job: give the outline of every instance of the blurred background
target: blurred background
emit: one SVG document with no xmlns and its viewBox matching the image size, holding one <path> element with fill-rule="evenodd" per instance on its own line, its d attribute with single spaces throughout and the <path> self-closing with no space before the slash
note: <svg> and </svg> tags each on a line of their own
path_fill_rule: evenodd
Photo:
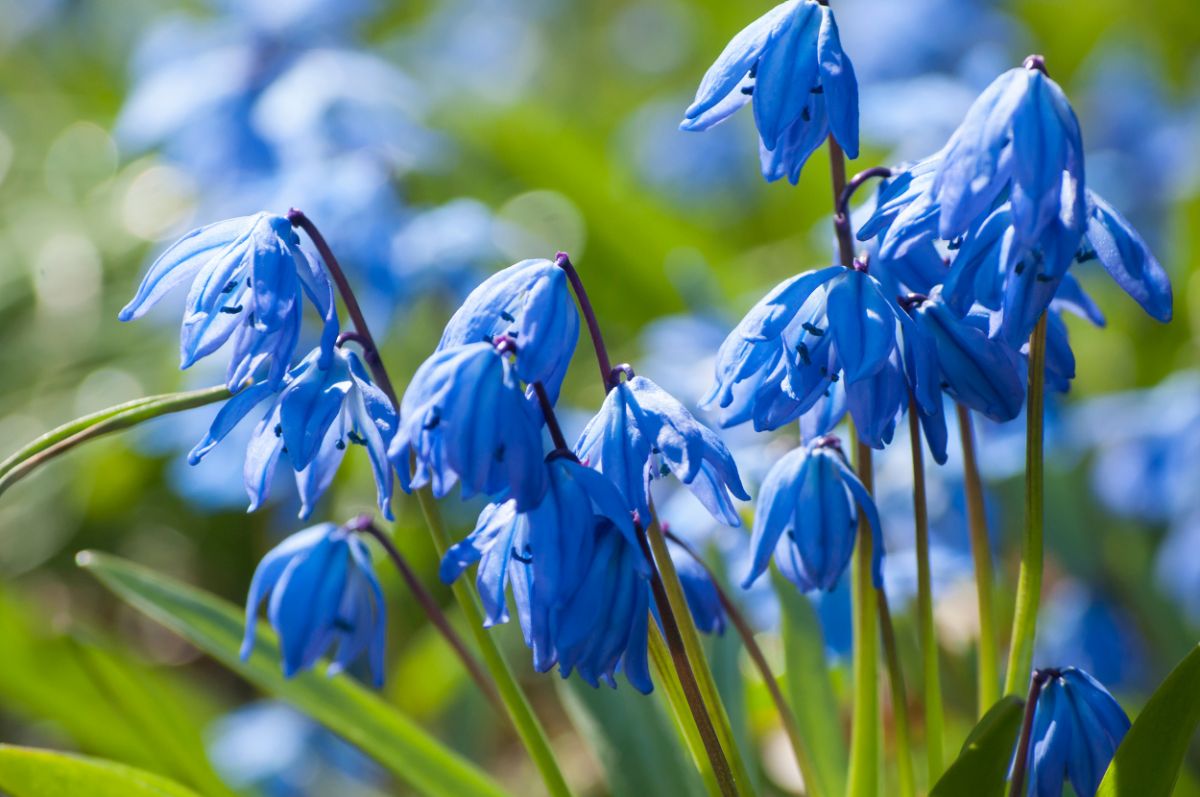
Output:
<svg viewBox="0 0 1200 797">
<path fill-rule="evenodd" d="M 753 301 L 781 278 L 831 262 L 830 192 L 825 154 L 815 155 L 797 187 L 762 182 L 749 113 L 701 135 L 676 130 L 702 72 L 735 32 L 771 5 L 710 0 L 193 0 L 0 0 L 0 456 L 69 418 L 142 395 L 220 383 L 220 366 L 177 371 L 175 302 L 135 326 L 115 320 L 151 257 L 185 230 L 231 216 L 301 207 L 318 223 L 354 279 L 401 382 L 435 346 L 437 328 L 481 276 L 517 260 L 569 250 L 588 284 L 614 353 L 693 405 L 707 388 L 714 348 Z M 1068 318 L 1078 377 L 1049 408 L 1048 568 L 1038 665 L 1080 665 L 1109 685 L 1131 711 L 1200 636 L 1200 243 L 1200 11 L 1193 0 L 1137 4 L 1112 0 L 834 0 L 844 43 L 859 73 L 864 151 L 851 170 L 923 156 L 939 148 L 979 90 L 1030 52 L 1041 52 L 1083 121 L 1089 184 L 1125 213 L 1152 244 L 1175 284 L 1175 322 L 1152 322 L 1091 263 L 1078 272 L 1109 320 L 1105 329 Z M 246 516 L 236 438 L 193 469 L 183 457 L 213 416 L 204 408 L 89 446 L 26 480 L 0 498 L 0 740 L 83 751 L 150 768 L 204 788 L 213 776 L 241 794 L 294 795 L 398 793 L 380 769 L 288 707 L 267 700 L 166 631 L 119 604 L 73 565 L 83 548 L 115 552 L 241 603 L 257 559 L 298 524 L 295 490 L 282 478 L 267 510 Z M 390 615 L 388 699 L 521 793 L 539 793 L 536 774 L 385 566 Z M 960 477 L 955 459 L 931 473 L 939 621 L 954 745 L 972 719 L 975 610 Z M 499 628 L 580 793 L 620 793 L 577 728 L 588 711 L 644 719 L 631 728 L 665 729 L 657 700 L 534 676 L 515 628 Z M 769 702 L 731 637 L 713 640 L 714 658 L 740 727 L 760 741 L 763 792 L 795 794 L 799 786 Z M 1024 425 L 981 428 L 1004 620 L 1015 577 Z M 913 589 L 909 456 L 901 440 L 879 459 L 880 500 L 890 545 L 887 572 L 913 686 L 917 681 L 915 633 L 903 610 Z M 665 519 L 741 580 L 746 532 L 709 527 L 691 497 L 659 494 Z M 373 506 L 366 458 L 350 457 L 315 519 L 341 520 Z M 825 651 L 842 695 L 850 616 L 844 589 L 819 599 Z M 413 506 L 398 500 L 397 539 L 437 594 L 436 561 Z M 788 442 L 732 429 L 726 436 L 752 486 Z M 592 367 L 582 356 L 563 393 L 577 430 L 599 403 Z M 778 608 L 769 587 L 744 596 L 770 656 L 779 656 Z M 459 535 L 469 531 L 478 505 L 445 505 Z M 133 676 L 115 683 L 106 662 Z"/>
</svg>

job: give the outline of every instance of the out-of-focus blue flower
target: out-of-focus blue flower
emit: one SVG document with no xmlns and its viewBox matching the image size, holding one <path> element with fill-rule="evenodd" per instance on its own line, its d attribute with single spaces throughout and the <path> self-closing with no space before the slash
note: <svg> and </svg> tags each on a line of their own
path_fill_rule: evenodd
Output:
<svg viewBox="0 0 1200 797">
<path fill-rule="evenodd" d="M 480 342 L 438 350 L 417 370 L 401 401 L 399 428 L 388 453 L 399 474 L 405 491 L 431 484 L 435 497 L 443 497 L 460 481 L 464 499 L 479 494 L 495 497 L 502 493 L 511 494 L 522 511 L 538 506 L 546 486 L 539 409 L 526 399 L 513 364 L 492 342 Z M 411 469 L 410 457 L 415 457 L 415 469 Z"/>
<path fill-rule="evenodd" d="M 742 485 L 733 456 L 717 435 L 695 419 L 681 403 L 649 379 L 634 376 L 619 383 L 610 390 L 600 410 L 587 425 L 575 447 L 575 455 L 616 483 L 631 506 L 646 523 L 651 516 L 649 505 L 650 481 L 673 472 L 715 517 L 734 527 L 741 523 L 730 494 L 744 501 L 751 500 Z"/>
<path fill-rule="evenodd" d="M 1056 584 L 1045 601 L 1040 620 L 1035 659 L 1045 661 L 1072 660 L 1111 688 L 1136 688 L 1142 686 L 1141 677 L 1145 675 L 1146 642 L 1139 632 L 1137 622 L 1119 605 L 1081 583 L 1066 580 Z"/>
<path fill-rule="evenodd" d="M 516 343 L 515 374 L 527 383 L 542 382 L 552 400 L 556 399 L 578 339 L 579 315 L 569 290 L 566 273 L 551 260 L 524 260 L 491 276 L 470 293 L 448 323 L 437 348 L 439 352 L 455 347 L 486 341 L 490 343 L 501 337 L 509 338 Z"/>
<path fill-rule="evenodd" d="M 769 182 L 786 177 L 795 185 L 806 160 L 831 133 L 849 157 L 858 157 L 858 88 L 851 61 L 842 49 L 832 9 L 813 0 L 789 0 L 772 9 L 733 38 L 704 77 L 680 127 L 687 131 L 703 131 L 722 121 L 753 100 L 754 116 L 760 139 L 760 156 L 763 175 Z"/>
<path fill-rule="evenodd" d="M 299 239 L 286 217 L 263 213 L 227 220 L 194 230 L 169 248 L 152 265 L 133 299 L 118 315 L 123 322 L 138 318 L 174 288 L 190 282 L 181 332 L 181 368 L 187 368 L 233 339 L 233 351 L 227 374 L 227 385 L 235 391 L 264 364 L 270 366 L 265 381 L 277 388 L 291 364 L 300 333 L 304 295 L 313 303 L 324 323 L 322 339 L 323 363 L 327 363 L 339 328 L 330 280 L 318 263 L 299 247 Z"/>
<path fill-rule="evenodd" d="M 624 656 L 626 675 L 638 690 L 650 691 L 645 665 L 648 566 L 642 556 L 629 509 L 615 485 L 599 473 L 564 456 L 554 456 L 544 466 L 547 488 L 541 503 L 529 512 L 519 511 L 514 500 L 487 506 L 481 515 L 473 533 L 449 549 L 441 564 L 441 578 L 450 584 L 472 564 L 478 563 L 477 582 L 488 626 L 509 621 L 505 590 L 511 581 L 518 617 L 536 669 L 545 672 L 558 663 L 565 676 L 575 667 L 593 686 L 600 678 L 611 684 L 615 669 Z"/>
<path fill-rule="evenodd" d="M 837 266 L 804 273 L 781 283 L 759 302 L 729 335 L 717 354 L 716 383 L 701 405 L 722 408 L 724 426 L 752 421 L 756 430 L 773 430 L 800 417 L 831 391 L 832 384 L 843 379 L 847 406 L 865 443 L 880 449 L 892 438 L 897 417 L 908 403 L 908 376 L 916 380 L 912 387 L 920 406 L 934 412 L 939 401 L 931 350 L 911 344 L 912 322 L 870 275 L 856 268 Z"/>
<path fill-rule="evenodd" d="M 302 503 L 300 517 L 305 520 L 332 481 L 350 444 L 358 444 L 366 448 L 375 478 L 380 509 L 390 519 L 393 473 L 387 457 L 388 446 L 397 427 L 397 415 L 388 398 L 372 381 L 359 356 L 343 348 L 335 348 L 328 368 L 320 366 L 326 352 L 316 348 L 288 373 L 283 388 L 277 393 L 267 381 L 251 385 L 227 401 L 205 436 L 190 452 L 188 459 L 194 465 L 227 436 L 255 407 L 272 397 L 271 407 L 256 427 L 247 450 L 244 468 L 245 486 L 251 499 L 250 511 L 256 510 L 268 496 L 278 461 L 285 453 L 294 470 Z"/>
<path fill-rule="evenodd" d="M 915 327 L 924 340 L 918 339 L 916 345 L 932 346 L 935 352 L 941 384 L 954 400 L 999 422 L 1011 420 L 1019 414 L 1025 397 L 1025 366 L 1019 354 L 1003 343 L 987 336 L 988 317 L 972 314 L 960 319 L 942 300 L 940 288 L 936 288 L 929 296 L 914 302 L 912 313 Z"/>
<path fill-rule="evenodd" d="M 874 542 L 873 576 L 877 585 L 881 583 L 883 544 L 881 527 L 873 499 L 845 461 L 836 438 L 823 438 L 794 450 L 778 461 L 763 484 L 755 517 L 751 547 L 754 559 L 743 586 L 747 587 L 764 573 L 773 555 L 780 571 L 802 591 L 833 590 L 848 564 L 856 541 L 859 512 L 864 514 L 872 531 Z"/>
<path fill-rule="evenodd" d="M 366 654 L 375 684 L 382 685 L 384 670 L 385 619 L 386 608 L 367 548 L 353 532 L 328 522 L 294 534 L 263 557 L 252 579 L 246 607 L 246 631 L 240 655 L 244 661 L 250 656 L 255 640 L 255 629 L 260 603 L 269 596 L 268 619 L 279 636 L 284 674 L 288 677 L 313 666 L 326 651 L 336 645 L 337 651 L 329 669 L 331 676 L 347 668 L 361 655 Z"/>
<path fill-rule="evenodd" d="M 1038 696 L 1029 743 L 1027 794 L 1031 797 L 1061 797 L 1065 781 L 1069 779 L 1076 795 L 1080 797 L 1093 797 L 1099 784 L 1130 724 L 1128 717 L 1116 701 L 1102 685 L 1084 671 L 1070 667 L 1062 670 L 1041 671 L 1049 677 Z"/>
<path fill-rule="evenodd" d="M 690 552 L 676 542 L 668 540 L 667 547 L 678 574 L 690 612 L 699 632 L 711 634 L 724 634 L 726 623 L 725 611 L 716 587 L 707 569 L 700 563 L 695 560 Z"/>
</svg>

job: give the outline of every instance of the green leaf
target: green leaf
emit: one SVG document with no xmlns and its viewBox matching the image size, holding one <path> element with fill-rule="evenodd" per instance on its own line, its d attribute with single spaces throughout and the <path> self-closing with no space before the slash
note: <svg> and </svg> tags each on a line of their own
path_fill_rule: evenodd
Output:
<svg viewBox="0 0 1200 797">
<path fill-rule="evenodd" d="M 1197 647 L 1172 671 L 1151 697 L 1136 719 L 1119 748 L 1097 791 L 1097 797 L 1169 797 L 1173 792 L 1188 747 L 1200 722 L 1200 647 Z"/>
<path fill-rule="evenodd" d="M 12 797 L 120 797 L 199 797 L 196 793 L 166 778 L 138 769 L 105 760 L 28 748 L 0 745 L 0 790 Z"/>
<path fill-rule="evenodd" d="M 559 690 L 565 708 L 581 738 L 587 741 L 604 769 L 609 793 L 614 797 L 640 797 L 644 795 L 677 795 L 681 797 L 703 797 L 706 793 L 703 783 L 679 743 L 675 730 L 663 704 L 666 695 L 658 688 L 650 695 L 643 695 L 624 684 L 616 690 L 592 688 L 577 677 L 560 682 Z"/>
<path fill-rule="evenodd" d="M 844 793 L 848 757 L 842 733 L 830 733 L 830 724 L 838 715 L 838 707 L 825 655 L 825 644 L 818 617 L 810 601 L 776 571 L 772 570 L 773 582 L 781 604 L 782 616 L 781 630 L 784 645 L 786 686 L 800 733 L 812 754 L 813 764 L 820 780 L 818 793 L 831 797 Z"/>
<path fill-rule="evenodd" d="M 500 796 L 507 793 L 478 768 L 444 746 L 373 693 L 347 677 L 327 678 L 323 673 L 307 671 L 287 680 L 281 673 L 278 641 L 268 629 L 260 629 L 253 653 L 245 663 L 238 656 L 243 624 L 241 609 L 227 602 L 122 559 L 85 551 L 78 556 L 79 564 L 94 574 L 109 589 L 143 613 L 182 636 L 255 685 L 288 702 L 351 742 L 420 792 L 441 797 Z"/>
<path fill-rule="evenodd" d="M 1010 764 L 1022 722 L 1024 701 L 1017 696 L 1007 696 L 994 704 L 971 731 L 959 755 L 931 790 L 930 797 L 996 797 L 1004 793 Z"/>
</svg>

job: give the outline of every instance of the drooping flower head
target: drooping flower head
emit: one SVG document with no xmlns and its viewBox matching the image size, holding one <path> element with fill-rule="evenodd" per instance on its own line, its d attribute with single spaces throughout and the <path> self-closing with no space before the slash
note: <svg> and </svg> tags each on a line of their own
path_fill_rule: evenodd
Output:
<svg viewBox="0 0 1200 797">
<path fill-rule="evenodd" d="M 845 461 L 837 438 L 825 437 L 793 450 L 773 466 L 763 483 L 756 512 L 751 543 L 752 565 L 742 585 L 746 589 L 765 572 L 773 555 L 782 574 L 803 591 L 834 589 L 850 560 L 856 541 L 859 512 L 863 513 L 872 532 L 873 544 L 873 576 L 877 587 L 881 582 L 883 545 L 880 522 L 873 499 Z"/>
<path fill-rule="evenodd" d="M 232 353 L 226 376 L 229 389 L 236 390 L 263 365 L 269 366 L 265 381 L 277 387 L 290 367 L 300 334 L 304 296 L 314 305 L 323 323 L 322 348 L 327 362 L 339 329 L 331 284 L 320 264 L 299 247 L 299 238 L 286 217 L 262 213 L 226 220 L 193 231 L 167 249 L 151 266 L 132 301 L 118 315 L 123 322 L 138 318 L 174 288 L 191 281 L 181 332 L 181 368 L 187 368 L 232 340 Z"/>
<path fill-rule="evenodd" d="M 259 605 L 268 598 L 267 617 L 279 636 L 284 674 L 288 677 L 313 666 L 321 656 L 331 651 L 334 656 L 328 672 L 332 675 L 345 669 L 365 653 L 376 685 L 383 684 L 386 607 L 367 547 L 353 532 L 328 522 L 292 535 L 267 554 L 259 564 L 252 579 L 246 606 L 246 629 L 240 657 L 245 661 L 253 650 Z"/>
<path fill-rule="evenodd" d="M 1061 670 L 1044 670 L 1034 675 L 1046 679 L 1037 699 L 1029 745 L 1027 785 L 1026 794 L 1030 797 L 1061 797 L 1065 781 L 1069 780 L 1076 796 L 1093 797 L 1119 745 L 1131 725 L 1128 717 L 1108 691 L 1090 675 L 1073 667 Z"/>
<path fill-rule="evenodd" d="M 386 453 L 397 427 L 397 415 L 388 398 L 372 381 L 358 354 L 341 347 L 334 349 L 328 368 L 320 366 L 327 354 L 319 348 L 312 351 L 286 375 L 282 389 L 276 392 L 268 381 L 254 384 L 230 398 L 218 414 L 206 436 L 189 452 L 189 463 L 196 464 L 256 407 L 271 399 L 267 412 L 255 428 L 245 457 L 244 482 L 251 500 L 250 511 L 257 509 L 267 498 L 279 460 L 284 456 L 294 469 L 302 504 L 300 518 L 309 518 L 316 503 L 330 485 L 350 445 L 361 445 L 368 453 L 376 483 L 379 508 L 390 519 L 393 472 Z"/>
<path fill-rule="evenodd" d="M 526 383 L 542 382 L 552 400 L 556 399 L 578 339 L 579 315 L 569 291 L 566 273 L 555 262 L 541 259 L 522 261 L 491 276 L 472 291 L 447 324 L 437 348 L 439 352 L 460 346 L 507 337 L 516 343 L 515 370 L 518 377 Z"/>
<path fill-rule="evenodd" d="M 920 405 L 931 410 L 939 400 L 937 382 L 931 378 L 930 352 L 924 347 L 910 345 L 912 321 L 862 267 L 834 266 L 817 271 L 805 272 L 778 285 L 752 309 L 726 339 L 717 354 L 716 383 L 701 405 L 723 409 L 723 424 L 727 426 L 751 421 L 756 430 L 774 430 L 800 417 L 824 398 L 833 398 L 835 383 L 842 381 L 848 409 L 864 442 L 881 449 L 892 437 L 898 416 L 908 402 L 909 381 Z"/>
<path fill-rule="evenodd" d="M 693 103 L 688 108 L 680 128 L 686 131 L 705 131 L 751 102 L 760 139 L 760 159 L 764 178 L 771 182 L 786 177 L 795 185 L 806 160 L 831 133 L 850 158 L 858 157 L 858 89 L 853 66 L 842 48 L 832 9 L 813 0 L 788 0 L 765 14 L 734 37 L 702 79 Z"/>
<path fill-rule="evenodd" d="M 717 435 L 701 423 L 677 400 L 649 379 L 633 375 L 611 388 L 600 410 L 588 423 L 575 447 L 575 453 L 584 462 L 600 471 L 619 486 L 630 507 L 646 522 L 650 518 L 649 487 L 653 479 L 672 473 L 692 491 L 713 516 L 731 526 L 741 525 L 730 494 L 744 501 L 751 500 L 742 485 L 733 456 Z"/>
<path fill-rule="evenodd" d="M 532 650 L 535 669 L 545 672 L 558 663 L 565 676 L 574 667 L 593 685 L 600 678 L 610 683 L 618 663 L 623 660 L 627 677 L 641 692 L 651 689 L 645 662 L 648 566 L 637 542 L 629 508 L 615 485 L 599 473 L 557 453 L 545 465 L 547 488 L 540 504 L 530 511 L 519 511 L 514 499 L 485 507 L 474 530 L 466 539 L 450 548 L 442 562 L 441 578 L 450 584 L 473 564 L 479 563 L 476 582 L 484 606 L 487 626 L 509 621 L 505 591 L 511 583 L 518 616 L 527 643 Z"/>
<path fill-rule="evenodd" d="M 483 341 L 442 349 L 434 353 L 416 372 L 401 401 L 399 429 L 388 452 L 405 490 L 431 485 L 435 497 L 443 497 L 460 482 L 464 499 L 476 494 L 494 497 L 510 493 L 523 511 L 539 504 L 545 485 L 540 410 L 525 397 L 510 351 L 522 349 L 506 338 L 498 345 Z M 415 470 L 410 471 L 410 457 L 416 460 Z"/>
</svg>

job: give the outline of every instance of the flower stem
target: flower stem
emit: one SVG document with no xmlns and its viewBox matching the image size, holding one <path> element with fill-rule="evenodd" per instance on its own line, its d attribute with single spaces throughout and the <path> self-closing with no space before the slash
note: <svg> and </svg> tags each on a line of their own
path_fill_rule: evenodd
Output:
<svg viewBox="0 0 1200 797">
<path fill-rule="evenodd" d="M 994 607 L 993 569 L 987 519 L 970 409 L 962 405 L 957 405 L 963 460 L 963 466 L 969 530 L 974 565 L 978 607 L 979 637 L 977 656 L 977 714 L 981 718 L 999 698 L 1000 682 Z"/>
<path fill-rule="evenodd" d="M 571 450 L 565 438 L 552 403 L 543 384 L 539 381 L 532 384 L 553 443 L 558 451 L 570 452 Z"/>
<path fill-rule="evenodd" d="M 853 708 L 849 760 L 848 797 L 868 797 L 877 793 L 879 754 L 878 636 L 876 594 L 872 580 L 873 543 L 871 530 L 863 514 L 859 512 L 856 549 L 852 567 L 853 640 L 852 651 Z M 857 440 L 855 447 L 855 469 L 864 485 L 870 491 L 873 485 L 871 448 Z"/>
<path fill-rule="evenodd" d="M 555 263 L 565 272 L 578 302 L 592 341 L 601 375 L 602 383 L 607 394 L 613 383 L 613 369 L 599 325 L 598 319 L 591 304 L 581 278 L 566 252 L 557 252 Z"/>
<path fill-rule="evenodd" d="M 465 581 L 459 580 L 451 587 L 478 644 L 483 659 L 518 734 L 540 773 L 549 793 L 554 797 L 570 797 L 571 793 L 543 728 L 495 641 L 484 626 L 483 614 L 477 598 Z M 292 209 L 287 216 L 293 225 L 302 228 L 314 243 L 326 266 L 342 299 L 374 380 L 398 409 L 398 397 L 352 287 L 321 233 L 302 211 Z M 443 557 L 452 542 L 431 489 L 427 486 L 416 490 L 417 499 L 439 559 Z"/>
<path fill-rule="evenodd" d="M 944 737 L 944 722 L 936 632 L 934 621 L 927 502 L 924 461 L 920 424 L 916 403 L 910 392 L 909 411 L 910 438 L 912 453 L 915 542 L 917 562 L 917 595 L 918 625 L 923 664 L 925 723 L 928 783 L 935 784 L 943 771 Z"/>
<path fill-rule="evenodd" d="M 136 400 L 74 420 L 43 435 L 20 449 L 0 464 L 0 494 L 41 466 L 86 442 L 111 433 L 127 429 L 158 417 L 214 403 L 229 398 L 231 392 L 223 385 L 193 391 L 160 395 Z"/>
<path fill-rule="evenodd" d="M 372 536 L 383 548 L 395 566 L 408 588 L 437 629 L 459 658 L 471 677 L 500 714 L 505 714 L 505 707 L 494 684 L 448 620 L 434 596 L 428 591 L 389 536 L 376 525 L 369 515 L 361 515 L 349 523 L 346 528 Z"/>
<path fill-rule="evenodd" d="M 912 757 L 909 720 L 906 689 L 888 602 L 885 590 L 877 589 L 876 595 L 884 656 L 892 695 L 892 705 L 894 718 L 899 788 L 900 797 L 915 797 L 916 791 Z"/>
<path fill-rule="evenodd" d="M 819 787 L 819 778 L 814 761 L 802 736 L 796 719 L 779 686 L 778 680 L 771 670 L 765 655 L 757 643 L 753 630 L 739 608 L 730 597 L 709 565 L 689 544 L 670 531 L 665 531 L 666 538 L 678 545 L 697 563 L 705 570 L 716 591 L 720 603 L 742 641 L 751 659 L 761 676 L 775 705 L 791 745 L 805 784 L 807 797 L 823 797 Z"/>
<path fill-rule="evenodd" d="M 651 623 L 648 636 L 649 656 L 657 677 L 655 683 L 663 689 L 677 730 L 689 752 L 708 793 L 714 797 L 720 797 L 722 793 L 693 716 L 691 707 L 684 692 L 679 678 L 674 668 L 672 656 L 656 623 Z"/>
<path fill-rule="evenodd" d="M 1025 704 L 1022 724 L 1017 743 L 1015 760 L 1013 766 L 1009 793 L 1010 797 L 1020 797 L 1024 789 L 1024 785 L 1028 763 L 1029 743 L 1036 706 L 1041 690 L 1046 682 L 1052 676 L 1048 672 L 1039 670 L 1033 673 L 1030 683 L 1028 694 Z"/>
<path fill-rule="evenodd" d="M 1031 336 L 1028 366 L 1027 442 L 1026 461 L 1026 519 L 1016 597 L 1016 604 L 1004 694 L 1017 694 L 1027 673 L 1031 671 L 1044 562 L 1043 538 L 1044 516 L 1044 456 L 1043 452 L 1044 414 L 1044 382 L 1047 326 L 1047 316 L 1043 312 Z"/>
<path fill-rule="evenodd" d="M 670 562 L 661 533 L 657 530 L 657 524 L 652 523 L 649 529 L 639 528 L 638 538 L 647 561 L 658 565 L 651 568 L 651 585 L 661 622 L 663 632 L 674 666 L 721 791 L 727 797 L 750 794 L 748 779 L 738 783 L 717 731 L 712 715 L 720 705 L 719 699 L 711 714 L 700 685 L 696 667 L 684 635 L 680 617 L 690 617 L 678 578 L 670 564 L 672 579 L 666 579 L 663 561 Z"/>
<path fill-rule="evenodd" d="M 852 267 L 854 259 L 854 244 L 848 214 L 841 212 L 842 197 L 846 194 L 847 187 L 844 152 L 833 136 L 831 134 L 826 141 L 830 159 L 832 188 L 835 214 L 834 224 L 838 245 L 840 264 L 848 268 Z"/>
</svg>

